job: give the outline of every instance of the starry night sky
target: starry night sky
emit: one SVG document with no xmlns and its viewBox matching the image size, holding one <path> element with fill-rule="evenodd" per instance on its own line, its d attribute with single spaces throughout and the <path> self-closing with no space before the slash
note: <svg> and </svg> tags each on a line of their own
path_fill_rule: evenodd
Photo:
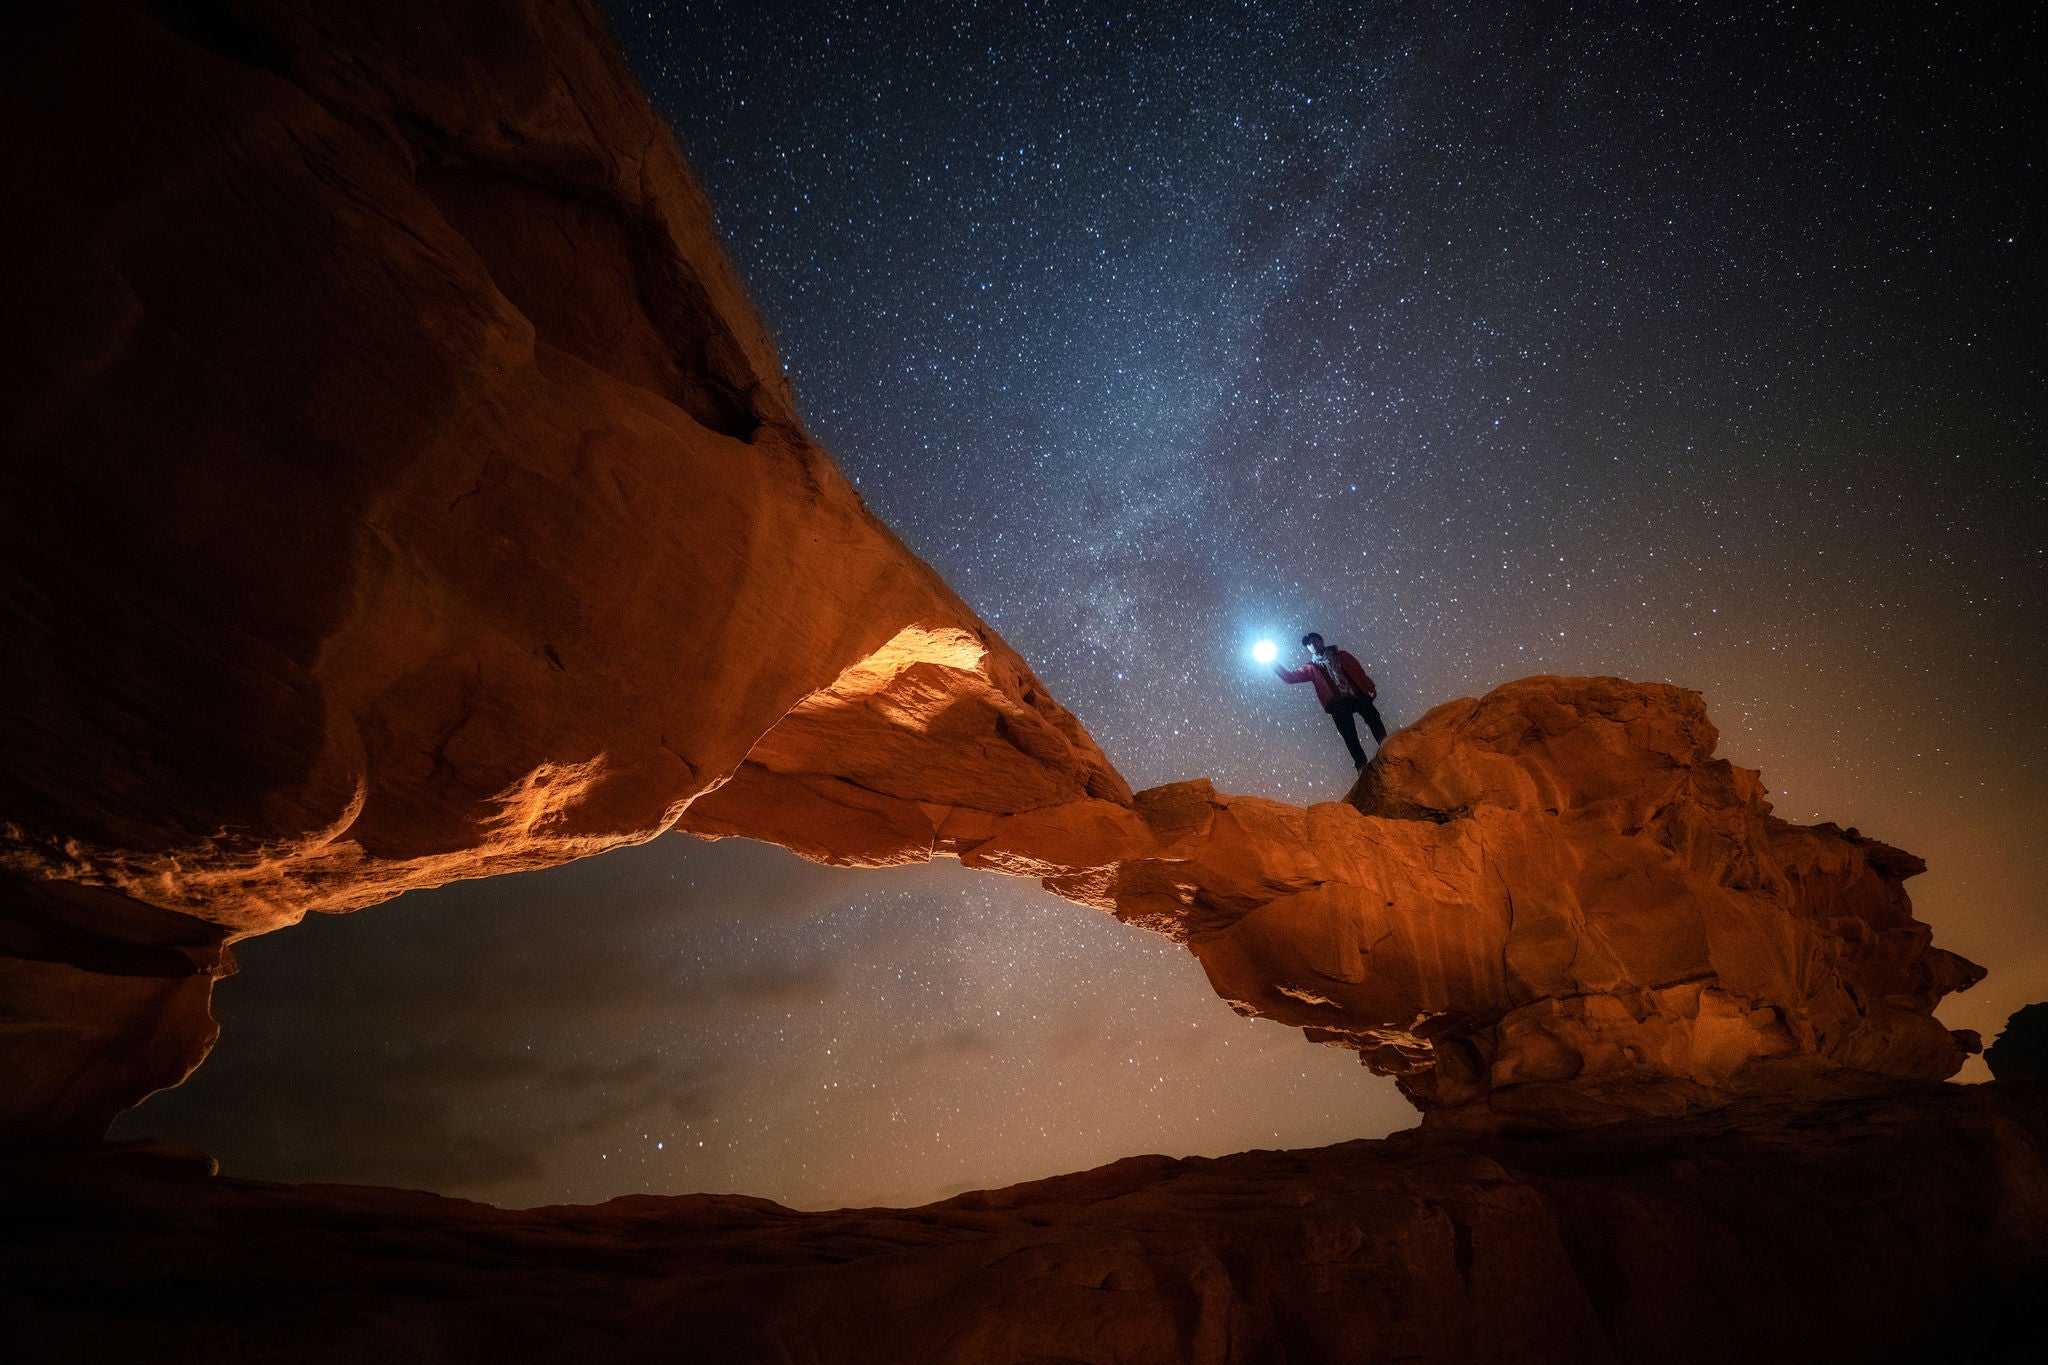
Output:
<svg viewBox="0 0 2048 1365">
<path fill-rule="evenodd" d="M 2048 997 L 2048 476 L 2044 468 L 2038 18 L 1789 6 L 801 5 L 606 5 L 625 53 L 706 182 L 730 250 L 781 347 L 808 422 L 880 514 L 1014 644 L 1137 787 L 1192 777 L 1297 802 L 1335 797 L 1352 774 L 1313 698 L 1248 663 L 1250 641 L 1318 629 L 1366 663 L 1391 725 L 1527 673 L 1620 674 L 1703 690 L 1730 759 L 1762 769 L 1783 816 L 1853 824 L 1931 861 L 1912 891 L 1939 942 L 1994 969 L 1943 1018 L 1991 1034 L 2017 1005 Z M 411 1183 L 510 1202 L 728 1188 L 804 1205 L 914 1201 L 1146 1152 L 1315 1144 L 1405 1127 L 1411 1111 L 1346 1055 L 1230 1014 L 1178 949 L 1016 883 L 947 866 L 867 874 L 812 868 L 777 850 L 674 839 L 546 873 L 453 887 L 244 945 L 245 976 L 218 993 L 226 1040 L 198 1077 L 122 1122 L 202 1144 L 242 1174 Z"/>
</svg>

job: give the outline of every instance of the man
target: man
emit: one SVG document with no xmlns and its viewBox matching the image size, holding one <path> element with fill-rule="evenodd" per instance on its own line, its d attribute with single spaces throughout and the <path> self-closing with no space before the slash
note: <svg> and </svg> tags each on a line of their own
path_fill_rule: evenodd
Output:
<svg viewBox="0 0 2048 1365">
<path fill-rule="evenodd" d="M 1276 663 L 1274 672 L 1287 684 L 1311 682 L 1325 711 L 1332 717 L 1358 769 L 1368 762 L 1357 734 L 1356 720 L 1363 717 L 1378 746 L 1385 741 L 1386 730 L 1375 704 L 1376 686 L 1355 658 L 1345 650 L 1328 648 L 1320 635 L 1312 632 L 1304 636 L 1301 643 L 1308 649 L 1311 662 L 1295 670 Z"/>
</svg>

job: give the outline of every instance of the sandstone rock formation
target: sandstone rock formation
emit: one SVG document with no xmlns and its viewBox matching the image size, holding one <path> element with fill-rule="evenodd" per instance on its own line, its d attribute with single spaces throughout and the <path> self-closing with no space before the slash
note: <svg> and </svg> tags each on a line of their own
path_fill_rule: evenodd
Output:
<svg viewBox="0 0 2048 1365">
<path fill-rule="evenodd" d="M 49 1078 L 0 1100 L 0 1132 L 97 1133 L 110 1112 L 185 1074 L 211 1034 L 182 1022 L 227 962 L 220 941 L 454 879 L 544 865 L 655 836 L 727 776 L 793 706 L 845 676 L 953 677 L 945 739 L 974 733 L 981 767 L 951 797 L 993 814 L 1128 791 L 1088 738 L 996 636 L 880 523 L 799 425 L 773 348 L 716 242 L 709 206 L 582 0 L 434 5 L 272 0 L 166 5 L 96 1 L 12 7 L 4 21 L 4 180 L 24 196 L 0 282 L 6 352 L 0 370 L 0 614 L 11 652 L 0 695 L 0 1070 Z M 132 1056 L 139 1011 L 167 1001 L 147 1066 Z"/>
<path fill-rule="evenodd" d="M 1054 1360 L 1110 1365 L 1429 1362 L 1553 1363 L 2032 1361 L 2048 1350 L 2048 1091 L 1996 1086 L 1924 1087 L 1885 1097 L 1809 1105 L 1745 1101 L 1708 1118 L 1635 1120 L 1603 1130 L 1530 1140 L 1399 1139 L 1204 1160 L 1154 1156 L 915 1209 L 808 1213 L 732 1196 L 626 1197 L 599 1206 L 504 1210 L 412 1192 L 212 1179 L 148 1152 L 0 1166 L 0 1293 L 9 1344 L 33 1360 L 552 1361 L 977 1365 Z"/>
<path fill-rule="evenodd" d="M 1880 1077 L 1947 1078 L 1978 1044 L 1943 1028 L 1932 1014 L 1941 997 L 1981 979 L 1982 968 L 1932 946 L 1901 885 L 1924 866 L 1913 856 L 1830 825 L 1800 828 L 1773 817 L 1757 774 L 1712 757 L 1718 737 L 1696 692 L 1614 679 L 1530 678 L 1439 707 L 1389 740 L 1346 801 L 1301 808 L 1190 782 L 1141 792 L 1128 805 L 1091 797 L 1003 818 L 926 801 L 918 768 L 875 763 L 846 776 L 846 755 L 878 753 L 894 712 L 882 702 L 865 711 L 842 699 L 793 712 L 724 789 L 683 816 L 682 829 L 770 838 L 823 860 L 887 863 L 952 851 L 968 864 L 1041 879 L 1053 891 L 1183 941 L 1234 1008 L 1297 1026 L 1318 1041 L 1355 1049 L 1441 1123 L 1576 1125 L 1638 1112 L 1676 1112 L 1760 1090 L 1820 1093 Z"/>
<path fill-rule="evenodd" d="M 1938 1000 L 1981 979 L 1982 968 L 1932 946 L 1900 884 L 1924 866 L 1910 855 L 1830 826 L 1796 827 L 1772 816 L 1757 774 L 1712 757 L 1717 737 L 1697 693 L 1651 683 L 1533 678 L 1439 707 L 1390 741 L 1350 795 L 1351 805 L 1302 819 L 1252 803 L 1208 801 L 1225 839 L 1261 849 L 1259 881 L 1193 900 L 1186 922 L 1192 946 L 1222 995 L 1360 1052 L 1425 1107 L 1486 1105 L 1494 1115 L 1570 1124 L 1643 1109 L 1673 1109 L 1755 1089 L 1801 1088 L 1836 1070 L 1937 1079 L 1952 1075 L 1977 1044 L 1932 1018 Z M 1268 887 L 1282 894 L 1238 914 Z M 1196 842 L 1181 835 L 1168 857 Z"/>
<path fill-rule="evenodd" d="M 880 524 L 800 426 L 771 345 L 717 246 L 707 204 L 584 3 L 241 0 L 169 5 L 100 1 L 25 6 L 4 21 L 7 184 L 36 188 L 27 244 L 6 256 L 2 627 L 16 651 L 0 696 L 0 1043 L 0 1135 L 95 1136 L 117 1109 L 184 1075 L 212 1041 L 206 996 L 233 939 L 452 879 L 541 866 L 679 829 L 769 839 L 825 862 L 873 866 L 952 854 L 1177 937 L 1231 1002 L 1357 1051 L 1445 1123 L 1565 1125 L 1869 1078 L 1945 1078 L 1969 1046 L 1934 1021 L 1933 1006 L 1979 970 L 1931 946 L 1899 886 L 1918 860 L 1833 827 L 1797 828 L 1771 818 L 1756 776 L 1713 759 L 1714 733 L 1695 694 L 1610 679 L 1534 679 L 1440 708 L 1391 741 L 1350 800 L 1302 809 L 1188 783 L 1133 795 L 1085 732 L 1002 641 Z"/>
</svg>

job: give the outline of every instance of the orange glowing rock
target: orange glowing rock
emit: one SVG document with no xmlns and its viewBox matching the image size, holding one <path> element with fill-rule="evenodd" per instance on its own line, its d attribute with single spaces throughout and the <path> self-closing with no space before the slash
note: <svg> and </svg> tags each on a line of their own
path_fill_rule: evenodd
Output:
<svg viewBox="0 0 2048 1365">
<path fill-rule="evenodd" d="M 730 782 L 684 817 L 686 830 L 769 838 L 824 861 L 887 864 L 953 851 L 968 865 L 1037 878 L 1057 893 L 1184 942 L 1234 1009 L 1295 1025 L 1317 1041 L 1354 1049 L 1441 1123 L 1576 1125 L 1637 1112 L 1678 1112 L 1758 1091 L 1825 1093 L 1882 1079 L 1950 1077 L 1974 1045 L 1933 1018 L 1939 999 L 1980 979 L 1983 969 L 1932 946 L 1901 885 L 1922 866 L 1910 855 L 1830 826 L 1796 827 L 1772 816 L 1757 774 L 1712 757 L 1717 735 L 1696 692 L 1616 679 L 1531 678 L 1439 707 L 1389 741 L 1346 800 L 1302 808 L 1187 781 L 1132 797 L 1022 787 L 997 765 L 979 761 L 974 727 L 941 723 L 952 707 L 971 707 L 981 734 L 990 729 L 978 673 L 859 670 L 774 728 Z M 1003 817 L 1002 799 L 1028 810 Z"/>
<path fill-rule="evenodd" d="M 1086 898 L 1185 940 L 1221 994 L 1245 1010 L 1301 1027 L 1317 1040 L 1354 1048 L 1423 1107 L 1459 1121 L 1578 1124 L 1630 1112 L 1681 1110 L 1757 1090 L 1823 1090 L 1883 1076 L 1939 1080 L 1954 1073 L 1973 1046 L 1932 1017 L 1939 999 L 1982 978 L 1982 968 L 1932 946 L 1901 885 L 1923 866 L 1910 855 L 1830 826 L 1797 827 L 1773 817 L 1756 774 L 1712 757 L 1716 735 L 1696 692 L 1614 679 L 1531 678 L 1437 708 L 1389 741 L 1347 800 L 1300 810 L 1187 785 L 1137 797 L 1161 838 L 1126 860 Z"/>
<path fill-rule="evenodd" d="M 777 722 L 858 738 L 849 765 L 789 813 L 844 811 L 807 851 L 857 862 L 989 834 L 993 817 L 1124 787 L 1086 735 L 972 611 L 888 531 L 800 425 L 774 348 L 718 245 L 708 202 L 590 10 L 580 5 L 427 7 L 395 25 L 381 7 L 257 2 L 204 18 L 175 7 L 43 8 L 6 55 L 16 183 L 39 185 L 0 422 L 7 458 L 8 665 L 0 676 L 0 978 L 0 1075 L 67 1055 L 96 999 L 131 1015 L 155 998 L 119 974 L 146 906 L 176 912 L 219 941 L 453 880 L 550 865 L 656 836 L 728 779 Z M 166 1022 L 178 1059 L 48 1091 L 0 1129 L 96 1133 L 109 1111 L 185 1074 L 211 1035 Z M 205 954 L 152 959 L 184 1012 L 228 962 L 218 942 Z M 95 898 L 41 897 L 43 886 L 90 886 Z"/>
</svg>

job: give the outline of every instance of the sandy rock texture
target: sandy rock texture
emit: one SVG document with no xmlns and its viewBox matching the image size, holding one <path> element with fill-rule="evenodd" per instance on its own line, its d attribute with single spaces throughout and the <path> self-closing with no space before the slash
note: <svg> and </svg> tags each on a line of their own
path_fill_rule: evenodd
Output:
<svg viewBox="0 0 2048 1365">
<path fill-rule="evenodd" d="M 775 350 L 717 243 L 708 203 L 585 1 L 222 0 L 169 5 L 91 0 L 14 6 L 0 22 L 0 172 L 18 196 L 1 278 L 0 621 L 11 651 L 0 685 L 0 1067 L 52 1073 L 34 1099 L 0 1104 L 0 1131 L 98 1132 L 108 1112 L 186 1074 L 211 1035 L 182 1021 L 228 963 L 221 941 L 455 879 L 542 866 L 655 836 L 731 775 L 786 714 L 845 676 L 947 680 L 946 728 L 875 759 L 945 769 L 919 795 L 1007 815 L 1040 801 L 1129 795 L 1112 768 L 1013 652 L 883 526 L 798 423 Z M 152 1066 L 121 1067 L 151 1000 L 167 1010 Z M 58 1084 L 64 1055 L 102 1079 Z M 974 762 L 945 757 L 971 732 Z"/>
<path fill-rule="evenodd" d="M 1713 757 L 1717 736 L 1697 692 L 1612 678 L 1529 678 L 1441 706 L 1390 739 L 1346 800 L 1302 808 L 1189 782 L 1143 791 L 1126 802 L 1032 790 L 1033 811 L 1001 818 L 956 803 L 970 770 L 986 770 L 978 734 L 946 727 L 947 680 L 932 664 L 922 685 L 875 675 L 813 696 L 768 734 L 731 783 L 684 814 L 682 829 L 772 839 L 822 861 L 882 865 L 951 852 L 969 865 L 1040 879 L 1052 891 L 1182 941 L 1232 1007 L 1302 1028 L 1313 1040 L 1355 1049 L 1440 1124 L 1577 1126 L 1640 1112 L 1683 1112 L 1758 1091 L 1828 1094 L 1886 1077 L 1943 1080 L 1979 1045 L 1934 1019 L 1941 997 L 1981 980 L 1983 969 L 1933 946 L 1902 885 L 1924 865 L 1912 855 L 1831 825 L 1796 827 L 1773 816 L 1758 774 Z M 927 769 L 903 745 L 946 734 L 946 764 Z"/>
<path fill-rule="evenodd" d="M 1911 855 L 1832 825 L 1798 827 L 1773 817 L 1757 773 L 1712 757 L 1717 738 L 1698 693 L 1660 684 L 1534 677 L 1438 707 L 1390 739 L 1344 802 L 1301 809 L 1188 784 L 1138 794 L 1147 845 L 1103 870 L 1049 877 L 1048 886 L 1181 938 L 1202 962 L 1217 991 L 1241 1009 L 1301 1027 L 1316 1040 L 1356 1049 L 1438 1121 L 1580 1125 L 1631 1112 L 1677 1112 L 1757 1090 L 1822 1092 L 1872 1076 L 1941 1079 L 1954 1074 L 1979 1040 L 1947 1030 L 1932 1013 L 1943 996 L 1981 980 L 1983 968 L 1933 946 L 1901 884 L 1925 866 Z M 999 843 L 964 856 L 1000 865 L 1007 856 Z M 1057 819 L 1056 810 L 1018 818 L 1020 828 Z"/>
<path fill-rule="evenodd" d="M 296 1361 L 919 1362 L 983 1365 L 1052 1360 L 1100 1365 L 1433 1362 L 1487 1363 L 2033 1361 L 2048 1347 L 2048 1091 L 2005 1084 L 1908 1087 L 1883 1098 L 1808 1104 L 1746 1100 L 1705 1118 L 1635 1120 L 1596 1131 L 1532 1139 L 1401 1138 L 1204 1160 L 1153 1156 L 919 1208 L 807 1213 L 731 1196 L 627 1197 L 596 1206 L 506 1210 L 404 1191 L 207 1179 L 203 1166 L 143 1153 L 0 1164 L 0 1297 L 10 1342 L 38 1361 L 285 1359 Z"/>
</svg>

